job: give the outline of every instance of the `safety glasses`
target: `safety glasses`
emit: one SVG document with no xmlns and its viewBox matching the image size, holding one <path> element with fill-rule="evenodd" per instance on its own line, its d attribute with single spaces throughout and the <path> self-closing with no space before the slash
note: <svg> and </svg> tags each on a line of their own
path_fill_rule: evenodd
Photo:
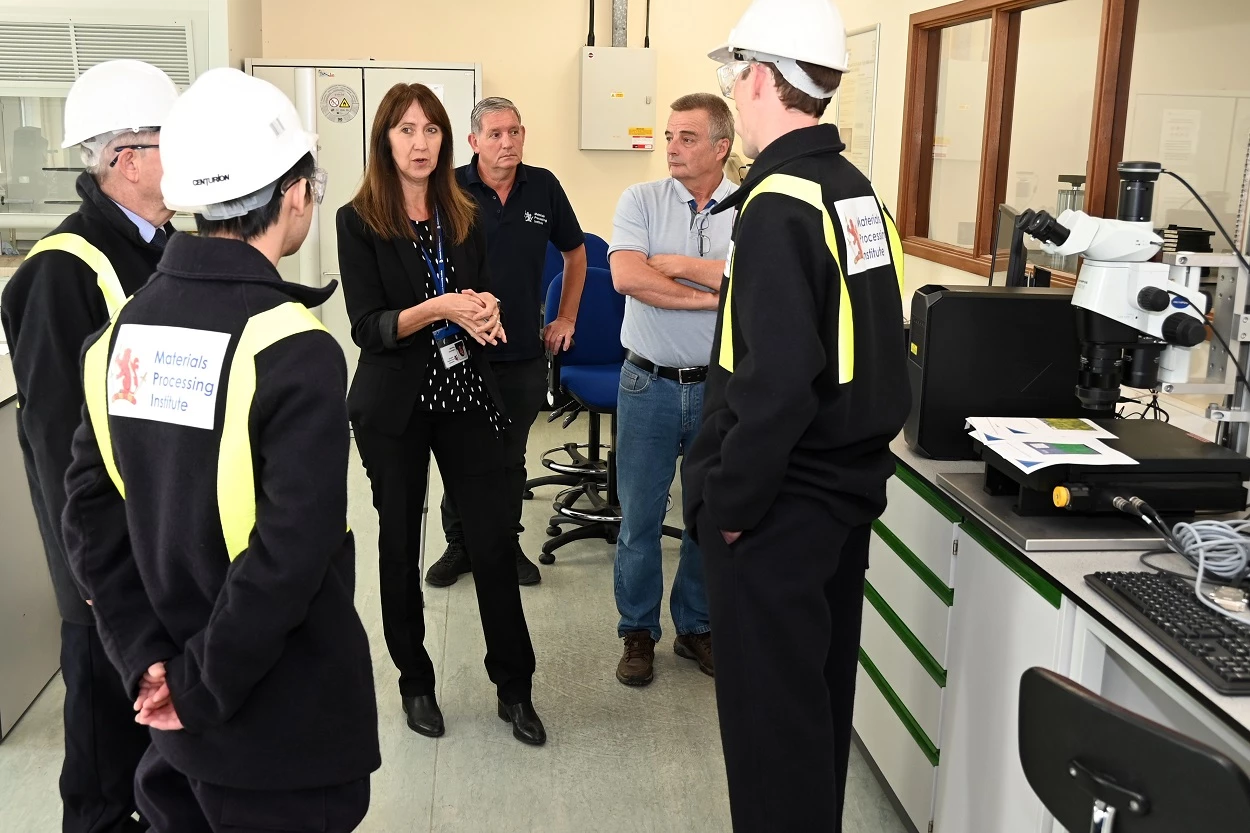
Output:
<svg viewBox="0 0 1250 833">
<path fill-rule="evenodd" d="M 302 179 L 307 181 L 310 193 L 316 204 L 320 205 L 324 198 L 328 179 L 328 175 L 327 171 L 317 166 L 311 176 Z M 301 180 L 296 180 L 282 189 L 283 194 Z"/>
<path fill-rule="evenodd" d="M 738 79 L 749 69 L 751 61 L 739 60 L 721 65 L 717 70 L 717 77 L 723 96 L 732 99 L 734 87 Z"/>
<path fill-rule="evenodd" d="M 120 153 L 125 150 L 134 150 L 155 149 L 161 146 L 158 144 L 132 144 L 130 145 L 115 146 L 114 150 L 116 155 L 109 165 L 110 168 L 115 167 L 120 157 Z"/>
</svg>

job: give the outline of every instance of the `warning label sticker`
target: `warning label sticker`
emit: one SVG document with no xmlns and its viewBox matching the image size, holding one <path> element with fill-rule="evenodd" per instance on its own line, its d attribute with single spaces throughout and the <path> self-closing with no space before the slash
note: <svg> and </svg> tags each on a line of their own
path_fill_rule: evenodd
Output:
<svg viewBox="0 0 1250 833">
<path fill-rule="evenodd" d="M 323 115 L 332 122 L 339 123 L 347 123 L 354 119 L 360 112 L 360 103 L 356 92 L 350 87 L 343 85 L 334 85 L 325 89 L 320 98 L 320 108 Z"/>
<path fill-rule="evenodd" d="M 628 132 L 631 137 L 641 137 L 652 138 L 654 134 L 654 129 L 650 127 L 631 127 Z"/>
</svg>

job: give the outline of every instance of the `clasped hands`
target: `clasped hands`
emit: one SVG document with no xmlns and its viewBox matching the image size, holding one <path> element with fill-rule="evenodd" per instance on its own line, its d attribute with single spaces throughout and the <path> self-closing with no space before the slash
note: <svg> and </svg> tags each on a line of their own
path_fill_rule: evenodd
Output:
<svg viewBox="0 0 1250 833">
<path fill-rule="evenodd" d="M 164 662 L 157 662 L 150 666 L 139 682 L 139 692 L 133 706 L 137 714 L 134 722 L 159 730 L 167 731 L 182 730 L 183 726 L 176 712 L 165 677 L 166 671 Z"/>
<path fill-rule="evenodd" d="M 467 289 L 459 292 L 450 292 L 438 297 L 440 317 L 459 325 L 466 333 L 481 345 L 507 343 L 506 335 L 502 324 L 500 305 L 497 299 L 493 294 L 486 292 L 480 293 Z"/>
</svg>

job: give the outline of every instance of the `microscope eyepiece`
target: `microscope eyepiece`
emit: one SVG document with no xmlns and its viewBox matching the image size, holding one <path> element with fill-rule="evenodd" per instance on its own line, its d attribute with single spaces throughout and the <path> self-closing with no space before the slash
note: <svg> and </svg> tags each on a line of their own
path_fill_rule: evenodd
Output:
<svg viewBox="0 0 1250 833">
<path fill-rule="evenodd" d="M 1025 210 L 1018 217 L 1015 224 L 1017 228 L 1041 242 L 1059 246 L 1066 242 L 1070 234 L 1070 230 L 1061 224 L 1046 211 Z"/>
</svg>

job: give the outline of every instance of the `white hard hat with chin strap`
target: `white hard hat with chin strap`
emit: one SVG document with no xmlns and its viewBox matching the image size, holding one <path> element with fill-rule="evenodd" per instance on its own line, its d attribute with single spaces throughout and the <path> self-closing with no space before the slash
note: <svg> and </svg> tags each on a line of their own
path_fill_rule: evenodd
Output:
<svg viewBox="0 0 1250 833">
<path fill-rule="evenodd" d="M 728 41 L 708 54 L 710 58 L 724 64 L 736 61 L 750 61 L 774 64 L 783 78 L 793 86 L 813 98 L 824 99 L 832 97 L 833 91 L 822 88 L 798 65 L 801 61 L 841 72 L 849 70 L 845 28 L 840 12 L 830 0 L 754 0 L 731 31 Z"/>
<path fill-rule="evenodd" d="M 228 67 L 206 71 L 176 102 L 162 130 L 163 196 L 169 209 L 192 212 L 213 220 L 236 218 L 268 203 L 283 176 L 305 155 L 316 151 L 317 135 L 304 130 L 296 108 L 279 89 L 267 82 Z M 324 175 L 320 171 L 312 178 L 315 196 L 324 191 Z"/>
</svg>

